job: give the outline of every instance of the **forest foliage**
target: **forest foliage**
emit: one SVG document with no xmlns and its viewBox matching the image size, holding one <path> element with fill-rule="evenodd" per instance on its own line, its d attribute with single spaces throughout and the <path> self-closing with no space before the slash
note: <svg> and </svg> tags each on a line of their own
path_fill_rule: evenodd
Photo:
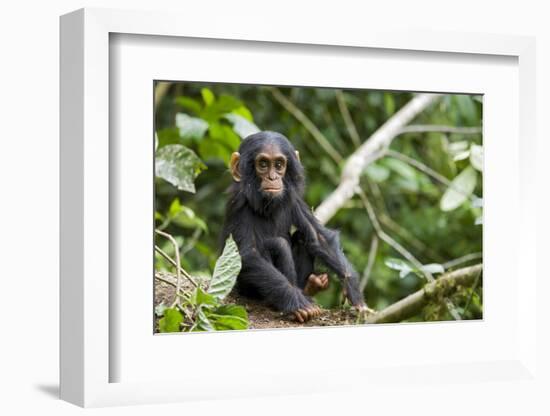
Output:
<svg viewBox="0 0 550 416">
<path fill-rule="evenodd" d="M 307 180 L 305 199 L 309 206 L 316 207 L 337 187 L 345 161 L 354 151 L 413 97 L 414 93 L 361 90 L 338 90 L 327 88 L 278 88 L 249 85 L 157 82 L 155 86 L 155 216 L 156 228 L 173 236 L 177 243 L 182 268 L 201 281 L 209 281 L 208 289 L 197 288 L 192 296 L 185 300 L 194 319 L 187 330 L 199 329 L 207 321 L 217 329 L 243 329 L 246 318 L 241 309 L 230 310 L 219 304 L 212 278 L 220 264 L 223 244 L 219 237 L 223 221 L 227 189 L 231 181 L 227 166 L 231 155 L 247 135 L 259 130 L 278 131 L 288 137 L 300 154 Z M 420 114 L 392 142 L 387 154 L 369 165 L 361 175 L 360 187 L 368 197 L 380 225 L 386 233 L 416 259 L 419 265 L 410 261 L 391 245 L 379 240 L 364 204 L 359 196 L 354 197 L 329 220 L 327 226 L 340 230 L 344 251 L 358 272 L 368 305 L 378 311 L 424 286 L 426 271 L 435 277 L 447 271 L 470 264 L 481 262 L 482 234 L 483 149 L 481 128 L 482 112 L 482 97 L 473 95 L 444 95 Z M 482 317 L 482 284 L 460 289 L 450 299 L 463 319 L 476 319 Z M 333 278 L 330 289 L 316 296 L 316 301 L 326 308 L 340 307 L 342 300 L 341 286 Z M 435 303 L 427 307 L 411 321 L 452 319 L 447 308 Z M 161 332 L 169 331 L 186 320 L 177 309 L 156 311 L 161 318 Z M 175 255 L 174 244 L 157 234 L 156 245 L 172 259 Z M 155 270 L 174 270 L 173 265 L 163 256 L 155 252 Z"/>
</svg>

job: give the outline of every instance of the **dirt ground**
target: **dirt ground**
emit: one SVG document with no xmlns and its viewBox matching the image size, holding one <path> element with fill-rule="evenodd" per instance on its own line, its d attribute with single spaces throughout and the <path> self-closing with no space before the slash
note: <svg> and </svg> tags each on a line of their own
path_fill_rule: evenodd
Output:
<svg viewBox="0 0 550 416">
<path fill-rule="evenodd" d="M 299 323 L 289 316 L 275 311 L 260 303 L 254 300 L 242 297 L 235 293 L 232 293 L 226 298 L 224 303 L 233 303 L 241 305 L 245 307 L 248 313 L 250 324 L 249 329 L 257 329 L 307 327 L 337 326 L 353 324 L 356 322 L 356 314 L 350 310 L 340 309 L 322 310 L 322 314 L 317 318 L 305 323 Z M 162 303 L 169 305 L 173 300 L 175 290 L 174 286 L 155 278 L 155 307 Z M 156 275 L 171 281 L 175 281 L 174 276 L 166 273 L 158 272 Z M 192 290 L 191 284 L 186 280 L 183 287 Z"/>
</svg>

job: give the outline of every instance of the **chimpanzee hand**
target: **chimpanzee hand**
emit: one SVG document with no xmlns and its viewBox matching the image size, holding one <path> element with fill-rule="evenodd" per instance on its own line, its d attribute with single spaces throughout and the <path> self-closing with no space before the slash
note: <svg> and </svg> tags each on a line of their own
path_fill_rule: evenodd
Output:
<svg viewBox="0 0 550 416">
<path fill-rule="evenodd" d="M 309 305 L 304 307 L 293 312 L 294 317 L 298 322 L 303 323 L 309 320 L 320 316 L 321 312 L 320 307 L 314 304 Z"/>
<path fill-rule="evenodd" d="M 329 286 L 329 279 L 327 273 L 323 273 L 318 275 L 313 273 L 309 275 L 308 279 L 304 288 L 304 293 L 309 296 L 313 296 L 322 290 L 326 290 Z"/>
</svg>

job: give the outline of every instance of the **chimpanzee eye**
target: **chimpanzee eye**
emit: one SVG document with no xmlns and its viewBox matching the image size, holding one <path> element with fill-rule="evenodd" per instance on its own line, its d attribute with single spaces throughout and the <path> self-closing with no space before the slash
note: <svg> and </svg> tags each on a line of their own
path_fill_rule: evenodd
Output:
<svg viewBox="0 0 550 416">
<path fill-rule="evenodd" d="M 259 167 L 262 168 L 267 168 L 268 166 L 268 162 L 265 160 L 260 160 L 259 163 Z"/>
<path fill-rule="evenodd" d="M 275 162 L 275 166 L 277 170 L 278 170 L 282 169 L 283 165 L 283 162 L 279 160 Z"/>
</svg>

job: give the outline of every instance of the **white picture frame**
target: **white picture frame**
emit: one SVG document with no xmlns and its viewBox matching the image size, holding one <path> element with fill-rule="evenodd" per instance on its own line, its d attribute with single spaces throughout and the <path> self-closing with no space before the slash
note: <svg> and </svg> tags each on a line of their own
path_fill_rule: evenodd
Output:
<svg viewBox="0 0 550 416">
<path fill-rule="evenodd" d="M 534 190 L 531 180 L 535 167 L 534 141 L 535 91 L 535 43 L 532 37 L 462 33 L 439 33 L 369 29 L 328 34 L 320 27 L 310 26 L 308 31 L 290 28 L 282 33 L 276 24 L 255 25 L 242 33 L 234 33 L 234 21 L 205 27 L 198 22 L 173 13 L 155 13 L 98 9 L 83 9 L 61 17 L 61 318 L 61 398 L 81 406 L 99 406 L 277 394 L 327 392 L 368 387 L 370 391 L 384 391 L 390 383 L 419 386 L 432 383 L 505 381 L 538 383 L 536 355 L 536 270 L 534 261 L 536 224 Z M 517 69 L 518 105 L 511 117 L 512 133 L 501 132 L 519 145 L 520 153 L 516 160 L 512 153 L 503 156 L 505 161 L 518 162 L 509 174 L 510 181 L 519 185 L 514 191 L 517 201 L 504 211 L 518 218 L 509 250 L 514 267 L 509 273 L 508 289 L 502 288 L 503 298 L 511 301 L 509 314 L 491 314 L 490 303 L 486 304 L 488 317 L 482 323 L 442 330 L 459 339 L 483 338 L 485 329 L 504 335 L 509 318 L 512 322 L 506 344 L 497 350 L 492 344 L 476 358 L 475 354 L 456 360 L 445 358 L 446 353 L 433 354 L 431 359 L 411 359 L 381 361 L 379 367 L 370 363 L 354 367 L 351 358 L 318 371 L 290 360 L 288 367 L 272 367 L 242 363 L 232 369 L 242 373 L 229 384 L 214 384 L 210 377 L 193 368 L 184 376 L 175 368 L 176 377 L 168 381 L 165 372 L 155 377 L 150 368 L 140 376 L 123 376 L 112 370 L 129 355 L 128 350 L 113 348 L 113 340 L 118 338 L 123 343 L 133 339 L 132 347 L 143 361 L 145 345 L 131 337 L 142 329 L 119 332 L 112 321 L 120 307 L 112 293 L 118 293 L 110 278 L 113 268 L 111 228 L 119 226 L 113 220 L 112 180 L 120 168 L 111 155 L 109 137 L 113 135 L 110 102 L 113 87 L 110 82 L 110 43 L 118 34 L 155 37 L 155 43 L 177 39 L 211 39 L 215 42 L 270 43 L 283 52 L 294 45 L 307 49 L 329 44 L 333 55 L 344 51 L 352 55 L 362 50 L 430 53 L 442 57 L 467 56 L 472 63 L 486 55 L 512 58 Z M 451 324 L 433 324 L 424 326 L 406 325 L 395 331 L 387 326 L 369 327 L 367 339 L 365 327 L 304 331 L 263 332 L 251 334 L 243 342 L 242 333 L 183 335 L 157 337 L 155 343 L 169 349 L 181 344 L 184 348 L 205 348 L 218 343 L 235 344 L 234 354 L 244 342 L 258 348 L 291 342 L 323 346 L 337 338 L 353 355 L 360 351 L 355 345 L 375 338 L 371 351 L 383 351 L 402 337 L 431 336 L 436 325 L 446 328 Z M 489 257 L 485 263 L 485 274 L 501 272 Z M 496 219 L 492 229 L 490 220 L 486 229 L 494 235 L 497 227 Z M 400 89 L 400 85 L 382 84 L 378 87 Z M 252 353 L 250 359 L 261 360 L 263 355 Z M 138 365 L 135 360 L 125 366 Z"/>
</svg>

